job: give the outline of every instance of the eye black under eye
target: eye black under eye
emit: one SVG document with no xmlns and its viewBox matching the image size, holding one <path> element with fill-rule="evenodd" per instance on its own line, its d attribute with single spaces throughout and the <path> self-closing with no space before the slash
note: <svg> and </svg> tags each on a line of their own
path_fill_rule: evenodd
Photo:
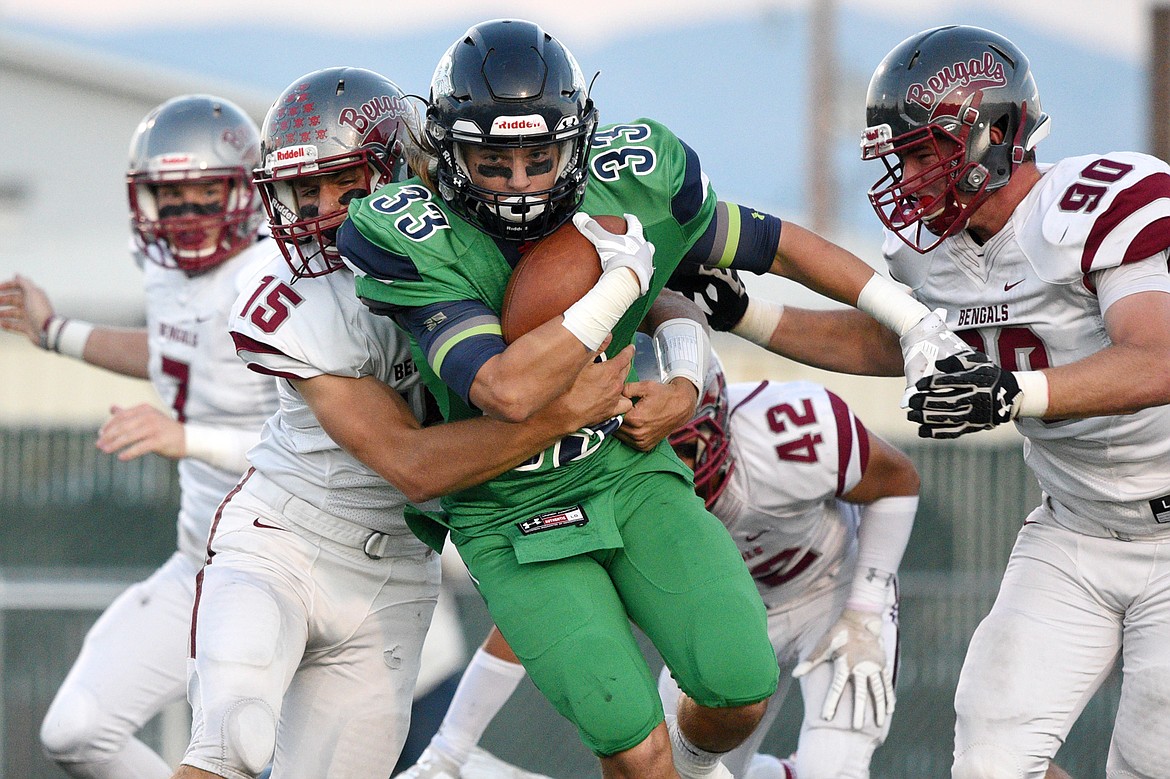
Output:
<svg viewBox="0 0 1170 779">
<path fill-rule="evenodd" d="M 553 162 L 551 158 L 543 161 L 529 164 L 525 167 L 526 173 L 529 177 L 546 174 L 552 170 Z"/>
<path fill-rule="evenodd" d="M 510 178 L 511 174 L 511 170 L 506 166 L 500 165 L 478 164 L 476 168 L 479 175 L 485 178 Z"/>
</svg>

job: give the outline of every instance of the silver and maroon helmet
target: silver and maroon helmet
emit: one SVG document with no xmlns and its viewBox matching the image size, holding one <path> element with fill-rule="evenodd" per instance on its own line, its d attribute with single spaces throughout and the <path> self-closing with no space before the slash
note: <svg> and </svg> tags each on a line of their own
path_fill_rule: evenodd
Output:
<svg viewBox="0 0 1170 779">
<path fill-rule="evenodd" d="M 192 274 L 202 272 L 233 256 L 253 242 L 262 220 L 257 192 L 251 182 L 251 172 L 259 160 L 259 132 L 253 120 L 239 107 L 222 98 L 205 95 L 187 95 L 174 98 L 153 109 L 138 125 L 130 144 L 127 180 L 132 232 L 140 251 L 154 262 Z M 223 183 L 223 200 L 215 206 L 190 204 L 160 209 L 157 196 L 160 186 Z M 217 236 L 212 243 L 207 237 L 213 233 Z"/>
<path fill-rule="evenodd" d="M 695 489 L 709 510 L 713 506 L 727 485 L 727 477 L 734 471 L 735 463 L 730 450 L 729 403 L 725 375 L 717 355 L 712 351 L 705 379 L 703 391 L 694 416 L 669 436 L 669 444 L 680 452 L 693 447 Z"/>
<path fill-rule="evenodd" d="M 294 81 L 273 104 L 264 121 L 261 145 L 262 165 L 253 173 L 268 214 L 270 229 L 291 269 L 299 276 L 319 276 L 343 267 L 335 246 L 336 231 L 346 217 L 348 202 L 368 195 L 382 185 L 405 178 L 407 168 L 404 154 L 413 110 L 402 90 L 390 80 L 368 69 L 335 67 L 314 71 Z M 350 187 L 337 208 L 321 214 L 315 196 L 317 177 L 338 176 Z"/>
<path fill-rule="evenodd" d="M 597 114 L 577 62 L 567 48 L 537 25 L 523 20 L 505 19 L 484 22 L 472 27 L 446 51 L 433 74 L 425 127 L 427 139 L 437 153 L 437 181 L 440 195 L 454 211 L 490 235 L 510 240 L 531 240 L 546 236 L 570 218 L 582 201 L 587 181 L 587 160 L 590 142 L 597 123 Z M 472 184 L 463 151 L 468 145 L 515 149 L 559 144 L 557 176 L 550 189 L 519 195 L 506 195 Z"/>
<path fill-rule="evenodd" d="M 1010 41 L 994 32 L 971 26 L 945 26 L 925 30 L 903 41 L 884 58 L 871 78 L 867 96 L 866 127 L 861 144 L 862 159 L 881 159 L 887 171 L 869 190 L 869 199 L 882 222 L 914 249 L 924 253 L 961 228 L 992 192 L 1005 185 L 1029 152 L 1049 133 L 1049 117 L 1043 112 L 1027 57 Z M 902 154 L 923 144 L 938 157 L 937 163 L 908 179 L 903 178 Z M 941 181 L 946 184 L 942 194 L 926 194 Z M 970 196 L 965 204 L 956 200 L 957 192 Z M 992 137 L 992 128 L 998 128 L 1000 141 Z"/>
</svg>

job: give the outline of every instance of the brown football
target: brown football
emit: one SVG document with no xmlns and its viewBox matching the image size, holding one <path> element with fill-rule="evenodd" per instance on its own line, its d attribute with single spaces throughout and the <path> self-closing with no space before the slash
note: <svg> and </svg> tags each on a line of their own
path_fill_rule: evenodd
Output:
<svg viewBox="0 0 1170 779">
<path fill-rule="evenodd" d="M 600 259 L 595 248 L 570 221 L 536 243 L 524 254 L 511 274 L 502 304 L 501 321 L 503 337 L 506 343 L 511 343 L 542 324 L 559 316 L 594 286 L 601 274 Z M 625 234 L 627 227 L 624 217 L 597 215 L 595 219 L 604 228 L 614 234 Z"/>
</svg>

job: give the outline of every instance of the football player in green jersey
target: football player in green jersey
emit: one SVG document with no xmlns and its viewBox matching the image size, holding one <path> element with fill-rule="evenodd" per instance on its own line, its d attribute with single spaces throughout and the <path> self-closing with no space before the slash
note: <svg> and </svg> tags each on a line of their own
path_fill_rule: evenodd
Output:
<svg viewBox="0 0 1170 779">
<path fill-rule="evenodd" d="M 496 20 L 474 26 L 447 50 L 432 79 L 418 178 L 385 187 L 350 204 L 350 216 L 337 235 L 340 253 L 357 273 L 357 293 L 372 309 L 392 316 L 412 337 L 417 363 L 448 420 L 483 414 L 520 422 L 562 392 L 611 332 L 610 354 L 626 345 L 668 278 L 679 267 L 723 266 L 788 276 L 838 300 L 860 306 L 902 336 L 906 354 L 967 350 L 930 313 L 850 253 L 797 226 L 740 205 L 718 201 L 692 150 L 663 125 L 648 119 L 601 128 L 580 69 L 567 49 L 536 25 L 518 20 Z M 718 757 L 751 733 L 777 683 L 777 669 L 753 581 L 726 531 L 694 495 L 691 474 L 664 441 L 648 452 L 622 442 L 617 419 L 566 438 L 515 470 L 444 499 L 445 516 L 416 520 L 415 531 L 437 543 L 448 529 L 496 623 L 543 694 L 576 725 L 584 742 L 600 757 L 605 777 L 727 777 Z M 603 271 L 598 283 L 564 314 L 505 345 L 498 325 L 505 287 L 526 243 L 547 235 L 570 219 L 599 251 Z M 658 327 L 674 403 L 693 407 L 705 372 L 706 336 L 701 328 L 674 320 Z M 685 693 L 676 722 L 665 723 L 654 680 L 629 627 L 631 620 L 652 640 Z M 588 214 L 624 214 L 628 233 L 609 235 Z"/>
</svg>

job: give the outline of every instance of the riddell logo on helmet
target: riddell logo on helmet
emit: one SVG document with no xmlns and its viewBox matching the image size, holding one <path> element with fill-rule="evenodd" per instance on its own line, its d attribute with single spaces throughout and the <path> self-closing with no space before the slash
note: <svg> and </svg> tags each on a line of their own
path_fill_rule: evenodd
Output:
<svg viewBox="0 0 1170 779">
<path fill-rule="evenodd" d="M 522 135 L 548 133 L 548 127 L 543 117 L 538 114 L 525 116 L 502 116 L 495 119 L 492 124 L 490 134 Z"/>
<path fill-rule="evenodd" d="M 990 52 L 985 52 L 981 59 L 971 59 L 967 61 L 956 62 L 939 70 L 922 83 L 918 82 L 912 84 L 907 88 L 906 99 L 907 103 L 915 103 L 931 111 L 945 101 L 947 96 L 956 89 L 964 89 L 963 99 L 976 90 L 1006 86 L 1006 80 L 1003 63 L 996 60 Z"/>
<path fill-rule="evenodd" d="M 308 170 L 315 169 L 318 156 L 318 151 L 316 146 L 309 144 L 295 145 L 276 149 L 268 153 L 265 159 L 265 169 L 271 173 L 274 169 L 295 166 L 301 170 Z"/>
</svg>

